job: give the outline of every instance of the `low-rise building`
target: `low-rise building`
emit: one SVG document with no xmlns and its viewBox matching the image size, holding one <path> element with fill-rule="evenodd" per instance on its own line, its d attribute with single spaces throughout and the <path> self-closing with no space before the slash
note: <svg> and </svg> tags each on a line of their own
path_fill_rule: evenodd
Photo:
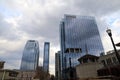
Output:
<svg viewBox="0 0 120 80">
<path fill-rule="evenodd" d="M 101 61 L 104 65 L 105 66 L 111 66 L 119 64 L 118 60 L 114 51 L 115 50 L 110 50 L 112 51 L 108 51 L 106 55 L 104 55 L 100 56 L 99 61 L 100 63 Z M 120 54 L 120 50 L 118 50 L 119 56 Z"/>
<path fill-rule="evenodd" d="M 99 69 L 103 67 L 103 64 L 99 62 L 98 61 L 99 57 L 97 56 L 92 55 L 88 54 L 85 55 L 77 60 L 81 63 L 80 64 L 76 66 L 76 73 L 79 80 L 93 79 L 94 79 L 98 78 L 97 71 Z"/>
<path fill-rule="evenodd" d="M 113 78 L 118 78 L 116 79 L 120 80 L 120 63 L 119 63 L 115 53 L 113 49 L 112 51 L 107 52 L 107 54 L 102 56 L 100 56 L 99 61 L 100 62 L 102 62 L 104 66 L 104 67 L 100 69 L 97 71 L 99 76 L 109 76 Z M 120 50 L 118 50 L 119 56 L 120 54 Z"/>
<path fill-rule="evenodd" d="M 14 71 L 15 70 L 2 69 L 0 71 L 0 80 L 17 80 L 17 78 L 18 72 Z"/>
</svg>

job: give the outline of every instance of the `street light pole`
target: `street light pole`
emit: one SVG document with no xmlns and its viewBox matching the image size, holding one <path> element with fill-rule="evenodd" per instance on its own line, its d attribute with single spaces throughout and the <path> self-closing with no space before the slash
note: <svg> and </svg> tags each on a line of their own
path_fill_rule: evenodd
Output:
<svg viewBox="0 0 120 80">
<path fill-rule="evenodd" d="M 4 69 L 4 72 L 2 76 L 2 80 L 6 79 L 5 78 L 6 72 Z"/>
<path fill-rule="evenodd" d="M 112 35 L 111 29 L 107 29 L 106 31 L 108 34 L 111 40 L 115 53 L 119 63 L 120 65 L 120 55 L 118 53 L 113 40 Z"/>
</svg>

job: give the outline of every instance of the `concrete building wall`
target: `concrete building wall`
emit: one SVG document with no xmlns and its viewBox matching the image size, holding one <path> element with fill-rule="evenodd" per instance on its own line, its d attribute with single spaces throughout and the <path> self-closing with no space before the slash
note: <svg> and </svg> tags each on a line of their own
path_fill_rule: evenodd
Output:
<svg viewBox="0 0 120 80">
<path fill-rule="evenodd" d="M 86 63 L 77 65 L 76 68 L 77 77 L 80 78 L 88 78 L 97 77 L 97 70 L 103 67 L 103 64 L 102 63 L 94 62 L 96 63 L 91 62 L 90 63 Z"/>
<path fill-rule="evenodd" d="M 4 70 L 0 70 L 0 80 L 16 80 L 17 78 L 18 72 L 17 72 L 13 70 L 9 70 L 3 69 Z"/>
<path fill-rule="evenodd" d="M 99 62 L 101 62 L 105 65 L 103 66 L 109 66 L 118 64 L 118 60 L 116 56 L 114 51 L 110 51 L 108 52 L 107 53 L 107 54 L 99 57 Z M 118 50 L 119 56 L 120 54 L 120 50 Z"/>
</svg>

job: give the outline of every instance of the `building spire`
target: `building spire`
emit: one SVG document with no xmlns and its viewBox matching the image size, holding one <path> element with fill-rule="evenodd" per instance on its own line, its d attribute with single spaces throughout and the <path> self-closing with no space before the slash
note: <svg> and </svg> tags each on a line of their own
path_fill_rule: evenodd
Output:
<svg viewBox="0 0 120 80">
<path fill-rule="evenodd" d="M 88 54 L 88 51 L 87 44 L 85 44 L 86 54 Z"/>
</svg>

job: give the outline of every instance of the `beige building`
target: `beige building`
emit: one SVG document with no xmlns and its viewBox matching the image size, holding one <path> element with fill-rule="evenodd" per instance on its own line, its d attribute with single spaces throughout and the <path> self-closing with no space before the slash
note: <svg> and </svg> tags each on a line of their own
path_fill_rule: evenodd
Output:
<svg viewBox="0 0 120 80">
<path fill-rule="evenodd" d="M 101 62 L 105 65 L 103 66 L 108 66 L 117 65 L 118 63 L 118 61 L 114 51 L 112 50 L 113 51 L 108 51 L 106 55 L 100 56 L 99 61 L 100 62 Z M 120 50 L 118 50 L 119 56 L 120 54 Z"/>
<path fill-rule="evenodd" d="M 103 67 L 102 63 L 94 62 L 95 63 L 90 62 L 89 63 L 85 63 L 81 65 L 82 64 L 77 65 L 76 67 L 77 77 L 80 78 L 94 78 L 98 77 L 97 74 L 97 70 Z"/>
<path fill-rule="evenodd" d="M 17 78 L 18 72 L 13 70 L 8 69 L 4 69 L 3 70 L 5 61 L 0 61 L 0 80 L 17 80 Z"/>
<path fill-rule="evenodd" d="M 108 54 L 101 56 L 100 55 L 99 62 L 102 62 L 104 66 L 104 67 L 98 70 L 98 75 L 101 76 L 110 76 L 115 79 L 117 78 L 117 80 L 120 80 L 120 65 L 114 51 L 113 50 L 108 52 L 106 53 Z M 120 54 L 120 50 L 118 50 L 119 56 Z"/>
<path fill-rule="evenodd" d="M 76 66 L 76 73 L 79 80 L 84 80 L 88 79 L 91 80 L 89 79 L 94 80 L 99 80 L 96 78 L 98 78 L 97 74 L 97 70 L 103 67 L 103 64 L 98 62 L 98 59 L 99 57 L 93 55 L 87 54 L 86 55 L 78 59 L 78 60 L 80 63 L 80 64 Z"/>
<path fill-rule="evenodd" d="M 18 72 L 14 71 L 15 70 L 2 69 L 0 71 L 0 80 L 17 80 L 17 78 Z"/>
<path fill-rule="evenodd" d="M 114 50 L 110 51 L 108 51 L 106 55 L 102 55 L 98 57 L 96 56 L 87 54 L 79 59 L 77 60 L 81 63 L 80 64 L 76 66 L 76 70 L 77 76 L 79 79 L 80 80 L 87 80 L 85 79 L 92 80 L 99 80 L 101 78 L 103 79 L 104 77 L 104 80 L 108 80 L 112 77 L 114 79 L 112 80 L 116 79 L 119 80 L 120 78 L 120 64 L 119 64 L 116 56 Z M 120 54 L 120 50 L 118 50 L 119 56 Z M 109 79 L 105 79 L 108 78 L 109 78 Z"/>
</svg>

